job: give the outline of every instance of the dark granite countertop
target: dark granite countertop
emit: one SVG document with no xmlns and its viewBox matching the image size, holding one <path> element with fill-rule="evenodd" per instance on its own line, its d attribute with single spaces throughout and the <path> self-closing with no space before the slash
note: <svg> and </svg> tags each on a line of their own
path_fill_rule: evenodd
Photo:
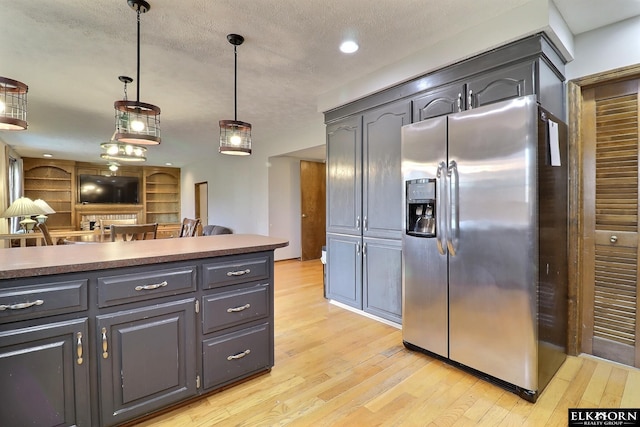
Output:
<svg viewBox="0 0 640 427">
<path fill-rule="evenodd" d="M 161 239 L 129 242 L 115 242 L 88 244 L 78 244 L 0 249 L 0 279 L 9 279 L 115 268 L 196 259 L 207 258 L 272 250 L 289 245 L 286 239 L 258 235 L 230 234 L 228 235 L 202 236 L 190 238 Z"/>
</svg>

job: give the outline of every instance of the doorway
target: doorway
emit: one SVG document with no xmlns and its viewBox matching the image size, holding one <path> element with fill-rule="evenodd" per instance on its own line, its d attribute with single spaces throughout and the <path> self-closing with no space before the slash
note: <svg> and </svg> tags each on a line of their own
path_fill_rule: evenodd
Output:
<svg viewBox="0 0 640 427">
<path fill-rule="evenodd" d="M 580 341 L 577 350 L 631 366 L 640 367 L 640 318 L 637 301 L 639 293 L 638 256 L 639 181 L 638 175 L 640 120 L 639 103 L 640 69 L 626 69 L 621 79 L 620 71 L 593 77 L 569 87 L 573 107 L 572 117 L 577 118 L 574 134 L 576 143 L 572 145 L 577 159 L 575 176 L 580 184 L 576 190 L 577 200 L 572 206 L 577 242 L 575 249 L 577 261 L 575 291 L 579 308 L 575 311 L 578 316 L 576 335 Z"/>
<path fill-rule="evenodd" d="M 326 236 L 326 181 L 325 177 L 326 173 L 326 168 L 324 163 L 300 160 L 300 175 L 301 247 L 301 260 L 303 261 L 321 258 L 322 248 L 325 244 Z"/>
<path fill-rule="evenodd" d="M 200 227 L 209 224 L 208 211 L 208 182 L 201 182 L 195 184 L 195 218 L 200 218 Z M 201 230 L 199 230 L 197 234 L 201 234 Z"/>
</svg>

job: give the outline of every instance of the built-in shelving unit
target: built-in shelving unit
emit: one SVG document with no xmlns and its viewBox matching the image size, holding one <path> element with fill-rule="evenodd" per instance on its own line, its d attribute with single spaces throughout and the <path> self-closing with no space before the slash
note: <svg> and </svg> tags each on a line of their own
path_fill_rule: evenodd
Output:
<svg viewBox="0 0 640 427">
<path fill-rule="evenodd" d="M 162 168 L 152 169 L 150 168 L 145 170 L 145 195 L 146 221 L 149 223 L 167 224 L 180 222 L 180 179 L 179 170 L 172 168 Z"/>
<path fill-rule="evenodd" d="M 180 202 L 180 169 L 167 167 L 144 167 L 124 165 L 115 173 L 125 176 L 137 176 L 140 180 L 140 204 L 92 204 L 84 205 L 79 203 L 78 193 L 79 189 L 78 175 L 85 174 L 110 176 L 114 173 L 109 171 L 106 164 L 31 158 L 23 158 L 24 182 L 24 195 L 34 200 L 39 198 L 44 200 L 57 212 L 48 217 L 47 224 L 50 229 L 70 229 L 77 230 L 99 217 L 116 218 L 136 218 L 139 223 L 147 222 L 160 224 L 160 237 L 173 237 L 179 233 L 179 225 L 181 221 Z"/>
<path fill-rule="evenodd" d="M 73 228 L 73 206 L 75 202 L 74 184 L 75 180 L 75 168 L 73 162 L 48 162 L 46 161 L 32 162 L 25 160 L 23 165 L 24 173 L 24 190 L 25 196 L 33 200 L 42 199 L 46 201 L 57 213 L 49 216 L 47 223 L 50 229 Z"/>
</svg>

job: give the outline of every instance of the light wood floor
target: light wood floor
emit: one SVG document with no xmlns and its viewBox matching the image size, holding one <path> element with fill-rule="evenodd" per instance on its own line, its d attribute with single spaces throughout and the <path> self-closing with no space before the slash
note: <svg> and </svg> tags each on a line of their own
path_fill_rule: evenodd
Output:
<svg viewBox="0 0 640 427">
<path fill-rule="evenodd" d="M 276 263 L 275 278 L 275 365 L 271 372 L 196 402 L 138 424 L 142 426 L 324 426 L 535 426 L 567 426 L 568 407 L 640 408 L 640 370 L 585 356 L 569 357 L 534 405 L 509 392 L 428 356 L 406 350 L 403 345 L 400 330 L 330 304 L 323 298 L 322 265 L 319 261 L 285 261 Z"/>
</svg>

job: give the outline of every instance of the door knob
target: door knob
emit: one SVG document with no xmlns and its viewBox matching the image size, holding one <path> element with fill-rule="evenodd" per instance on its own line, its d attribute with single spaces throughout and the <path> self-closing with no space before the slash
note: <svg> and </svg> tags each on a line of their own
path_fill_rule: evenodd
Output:
<svg viewBox="0 0 640 427">
<path fill-rule="evenodd" d="M 612 243 L 616 243 L 618 239 L 616 235 L 612 235 L 610 238 L 610 242 Z"/>
<path fill-rule="evenodd" d="M 306 218 L 308 216 L 306 214 L 302 214 L 302 218 Z"/>
</svg>

